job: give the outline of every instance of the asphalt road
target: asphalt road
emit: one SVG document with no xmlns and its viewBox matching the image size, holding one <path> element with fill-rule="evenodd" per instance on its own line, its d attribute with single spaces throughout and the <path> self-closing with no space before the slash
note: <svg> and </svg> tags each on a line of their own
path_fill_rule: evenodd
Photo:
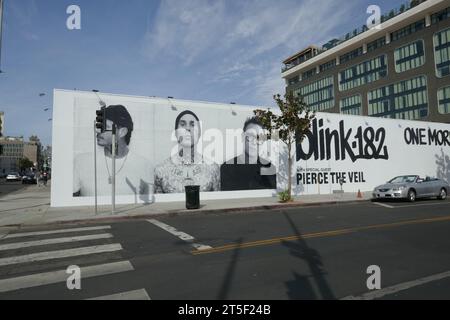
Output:
<svg viewBox="0 0 450 320">
<path fill-rule="evenodd" d="M 450 201 L 425 200 L 414 203 L 369 203 L 323 206 L 261 212 L 208 215 L 198 214 L 159 218 L 153 221 L 139 220 L 109 224 L 76 225 L 13 231 L 8 234 L 0 229 L 0 299 L 86 299 L 100 297 L 107 299 L 122 298 L 165 300 L 228 299 L 336 299 L 351 298 L 382 299 L 450 299 Z M 73 264 L 81 267 L 81 290 L 67 290 L 65 269 Z M 379 266 L 381 271 L 381 290 L 370 291 L 367 287 L 367 268 L 373 265 Z"/>
<path fill-rule="evenodd" d="M 6 179 L 2 178 L 0 178 L 0 197 L 8 194 L 14 192 L 18 191 L 26 187 L 28 185 L 23 185 L 21 181 L 15 182 L 6 182 Z"/>
</svg>

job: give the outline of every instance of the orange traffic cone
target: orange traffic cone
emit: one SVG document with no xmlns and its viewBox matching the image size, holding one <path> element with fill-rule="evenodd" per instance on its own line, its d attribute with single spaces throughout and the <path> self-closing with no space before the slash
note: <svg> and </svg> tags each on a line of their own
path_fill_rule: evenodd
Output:
<svg viewBox="0 0 450 320">
<path fill-rule="evenodd" d="M 362 194 L 360 190 L 358 190 L 357 198 L 360 199 L 364 198 L 363 197 Z"/>
</svg>

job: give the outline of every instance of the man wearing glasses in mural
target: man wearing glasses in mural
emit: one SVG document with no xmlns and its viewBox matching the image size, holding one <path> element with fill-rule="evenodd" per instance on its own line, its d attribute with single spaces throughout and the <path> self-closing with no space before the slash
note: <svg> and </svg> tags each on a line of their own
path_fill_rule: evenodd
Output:
<svg viewBox="0 0 450 320">
<path fill-rule="evenodd" d="M 177 141 L 177 152 L 168 159 L 155 168 L 155 193 L 185 193 L 184 186 L 195 185 L 200 186 L 200 191 L 205 192 L 220 191 L 220 180 L 219 176 L 220 172 L 219 165 L 208 159 L 198 152 L 197 147 L 201 137 L 200 121 L 196 114 L 191 111 L 187 110 L 180 113 L 175 121 L 175 134 Z"/>
<path fill-rule="evenodd" d="M 221 191 L 251 190 L 266 189 L 276 189 L 276 168 L 268 160 L 264 159 L 259 156 L 260 149 L 264 141 L 264 132 L 262 124 L 257 117 L 247 119 L 244 125 L 243 134 L 244 153 L 222 164 L 220 172 L 221 178 Z"/>
<path fill-rule="evenodd" d="M 116 136 L 117 145 L 116 154 L 116 193 L 118 196 L 125 195 L 139 195 L 141 200 L 145 195 L 147 203 L 150 190 L 149 182 L 151 179 L 147 161 L 142 157 L 130 151 L 130 146 L 134 125 L 130 114 L 124 106 L 120 105 L 113 105 L 106 108 L 106 131 L 97 133 L 97 165 L 98 187 L 98 195 L 103 196 L 110 195 L 112 187 L 112 128 L 114 123 L 117 127 Z M 74 164 L 73 197 L 85 197 L 94 196 L 95 192 L 94 187 L 93 156 L 91 152 L 78 155 L 75 159 Z"/>
</svg>

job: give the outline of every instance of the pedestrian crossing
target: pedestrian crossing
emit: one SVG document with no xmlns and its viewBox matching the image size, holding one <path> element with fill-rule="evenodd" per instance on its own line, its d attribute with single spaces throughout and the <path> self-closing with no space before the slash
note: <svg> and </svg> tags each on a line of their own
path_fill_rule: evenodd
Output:
<svg viewBox="0 0 450 320">
<path fill-rule="evenodd" d="M 67 267 L 77 264 L 80 268 L 81 280 L 82 284 L 89 279 L 99 281 L 107 278 L 106 289 L 111 290 L 108 284 L 114 284 L 110 277 L 119 276 L 135 270 L 130 261 L 123 259 L 123 246 L 115 240 L 111 230 L 111 226 L 97 226 L 95 227 L 73 228 L 64 228 L 53 230 L 13 233 L 7 235 L 0 240 L 0 299 L 8 298 L 8 294 L 23 294 L 28 298 L 27 292 L 40 292 L 41 287 L 45 293 L 49 288 L 56 292 L 62 292 L 62 297 L 66 294 L 70 298 L 72 292 L 67 287 L 67 282 L 70 275 L 67 271 Z M 111 288 L 112 292 L 101 292 L 105 294 L 96 297 L 89 296 L 89 292 L 80 292 L 77 297 L 83 296 L 82 299 L 99 300 L 151 300 L 145 289 L 139 288 L 117 292 L 117 288 Z M 44 296 L 39 296 L 35 299 L 48 299 Z"/>
</svg>

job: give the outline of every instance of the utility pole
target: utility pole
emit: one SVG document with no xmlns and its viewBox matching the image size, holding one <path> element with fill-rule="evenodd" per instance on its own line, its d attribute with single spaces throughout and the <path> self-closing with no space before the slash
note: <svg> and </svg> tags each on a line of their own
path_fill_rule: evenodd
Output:
<svg viewBox="0 0 450 320">
<path fill-rule="evenodd" d="M 0 73 L 2 72 L 1 70 L 1 66 L 2 48 L 2 40 L 3 22 L 3 4 L 4 0 L 0 0 Z"/>
<path fill-rule="evenodd" d="M 94 185 L 95 205 L 95 215 L 99 214 L 98 213 L 98 205 L 97 186 L 97 129 L 97 121 L 95 121 L 94 124 L 94 140 L 93 138 L 94 144 Z"/>
<path fill-rule="evenodd" d="M 113 124 L 112 133 L 112 215 L 116 214 L 115 213 L 115 196 L 116 190 L 115 192 L 116 182 L 116 129 L 117 129 L 115 124 Z"/>
</svg>

